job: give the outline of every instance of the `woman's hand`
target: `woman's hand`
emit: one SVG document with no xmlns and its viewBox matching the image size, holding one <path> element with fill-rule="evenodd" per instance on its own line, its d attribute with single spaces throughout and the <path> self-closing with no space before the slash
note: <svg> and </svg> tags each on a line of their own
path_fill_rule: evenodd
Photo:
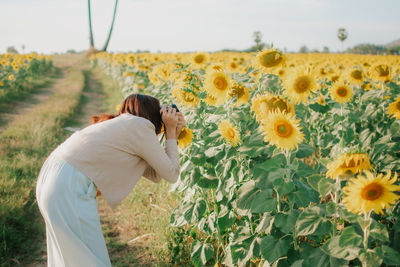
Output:
<svg viewBox="0 0 400 267">
<path fill-rule="evenodd" d="M 177 112 L 178 117 L 178 121 L 176 131 L 176 138 L 178 139 L 179 136 L 183 127 L 184 127 L 186 122 L 184 118 L 184 116 L 181 112 Z"/>
<path fill-rule="evenodd" d="M 160 110 L 163 122 L 164 123 L 166 132 L 165 133 L 166 139 L 176 139 L 177 128 L 179 116 L 178 116 L 176 111 L 175 108 L 170 107 L 169 106 L 167 111 L 167 105 L 164 104 L 161 110 Z"/>
</svg>

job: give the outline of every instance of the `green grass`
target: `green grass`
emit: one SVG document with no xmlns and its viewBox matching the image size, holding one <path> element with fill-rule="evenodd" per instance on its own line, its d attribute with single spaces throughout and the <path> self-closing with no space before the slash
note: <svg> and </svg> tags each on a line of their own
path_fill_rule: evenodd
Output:
<svg viewBox="0 0 400 267">
<path fill-rule="evenodd" d="M 23 265 L 37 261 L 44 249 L 45 229 L 43 220 L 39 212 L 35 199 L 35 189 L 37 176 L 44 161 L 49 154 L 55 147 L 66 139 L 70 133 L 64 130 L 64 126 L 83 127 L 82 122 L 79 118 L 83 116 L 88 117 L 87 108 L 93 107 L 93 100 L 82 94 L 84 92 L 91 92 L 95 90 L 103 96 L 101 101 L 94 101 L 102 107 L 98 110 L 116 114 L 115 106 L 123 101 L 124 96 L 118 83 L 97 68 L 89 70 L 81 65 L 80 59 L 67 56 L 60 56 L 54 59 L 57 66 L 73 62 L 73 66 L 79 65 L 80 69 L 76 68 L 66 67 L 65 79 L 63 83 L 57 85 L 52 96 L 44 102 L 39 104 L 29 113 L 17 117 L 0 136 L 0 266 Z M 180 195 L 168 192 L 171 185 L 164 181 L 159 184 L 154 184 L 143 177 L 114 213 L 110 210 L 102 197 L 98 198 L 100 208 L 109 209 L 101 214 L 103 231 L 113 266 L 173 266 L 168 246 L 176 235 L 174 231 L 169 225 L 169 220 L 172 209 L 179 203 Z M 187 248 L 186 257 L 183 265 L 190 267 Z M 96 82 L 97 89 L 90 88 Z"/>
<path fill-rule="evenodd" d="M 56 88 L 48 100 L 37 105 L 33 110 L 26 114 L 17 117 L 0 136 L 0 242 L 0 262 L 5 266 L 23 262 L 29 262 L 30 258 L 35 256 L 33 245 L 39 236 L 43 236 L 44 224 L 38 209 L 35 196 L 36 179 L 41 166 L 48 155 L 69 133 L 63 129 L 64 124 L 74 112 L 78 104 L 80 95 L 84 85 L 84 77 L 81 70 L 74 68 L 69 68 L 66 72 L 64 79 Z"/>
<path fill-rule="evenodd" d="M 23 82 L 22 86 L 22 90 L 5 90 L 5 94 L 0 96 L 0 112 L 4 111 L 12 105 L 16 101 L 26 100 L 35 92 L 39 89 L 44 87 L 48 87 L 53 85 L 55 79 L 60 78 L 61 74 L 61 69 L 52 67 L 44 73 L 31 77 L 27 77 Z"/>
</svg>

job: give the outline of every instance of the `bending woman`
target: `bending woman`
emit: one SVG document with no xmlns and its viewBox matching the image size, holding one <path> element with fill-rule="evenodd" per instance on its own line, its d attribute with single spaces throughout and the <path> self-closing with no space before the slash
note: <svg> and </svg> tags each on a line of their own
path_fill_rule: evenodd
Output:
<svg viewBox="0 0 400 267">
<path fill-rule="evenodd" d="M 176 183 L 180 172 L 177 138 L 185 122 L 183 115 L 172 108 L 162 107 L 156 98 L 140 94 L 132 94 L 125 99 L 117 115 L 106 115 L 92 117 L 93 124 L 73 134 L 50 154 L 43 165 L 39 174 L 36 187 L 36 196 L 39 208 L 46 225 L 47 257 L 48 266 L 111 266 L 101 227 L 98 213 L 96 196 L 99 190 L 113 210 L 129 194 L 142 175 L 154 182 L 159 182 L 162 178 L 171 183 Z M 161 132 L 163 122 L 166 136 L 165 149 L 164 151 L 157 137 Z"/>
</svg>

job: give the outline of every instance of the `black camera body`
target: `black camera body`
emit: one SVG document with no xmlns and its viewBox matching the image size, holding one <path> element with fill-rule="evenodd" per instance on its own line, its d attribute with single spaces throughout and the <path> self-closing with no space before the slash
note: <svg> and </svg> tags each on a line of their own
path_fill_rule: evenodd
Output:
<svg viewBox="0 0 400 267">
<path fill-rule="evenodd" d="M 178 107 L 174 104 L 170 104 L 172 105 L 166 107 L 167 112 L 168 110 L 168 108 L 171 107 L 176 109 L 176 112 L 180 112 L 179 111 Z M 162 109 L 162 107 L 159 108 Z"/>
</svg>

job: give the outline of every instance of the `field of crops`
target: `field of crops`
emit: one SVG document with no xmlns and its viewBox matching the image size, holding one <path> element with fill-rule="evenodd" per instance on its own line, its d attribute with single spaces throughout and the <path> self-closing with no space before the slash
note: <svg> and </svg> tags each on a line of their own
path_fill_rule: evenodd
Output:
<svg viewBox="0 0 400 267">
<path fill-rule="evenodd" d="M 29 82 L 29 78 L 34 78 L 45 73 L 47 71 L 52 67 L 52 63 L 49 56 L 39 55 L 35 53 L 27 54 L 12 54 L 8 53 L 6 54 L 0 54 L 0 102 L 3 102 L 7 99 L 14 96 L 20 94 L 28 88 L 31 88 L 25 85 Z"/>
<path fill-rule="evenodd" d="M 177 229 L 175 242 L 171 250 L 178 263 L 183 243 L 190 245 L 191 261 L 197 266 L 349 266 L 400 265 L 400 211 L 397 174 L 400 169 L 400 58 L 396 56 L 369 56 L 338 54 L 283 54 L 272 48 L 256 54 L 246 53 L 146 54 L 115 54 L 99 53 L 92 57 L 93 64 L 97 64 L 121 84 L 125 93 L 140 92 L 155 96 L 165 103 L 177 103 L 186 117 L 187 127 L 178 138 L 181 151 L 181 178 L 174 188 L 185 195 L 180 206 L 176 208 L 170 219 L 170 224 Z"/>
</svg>

